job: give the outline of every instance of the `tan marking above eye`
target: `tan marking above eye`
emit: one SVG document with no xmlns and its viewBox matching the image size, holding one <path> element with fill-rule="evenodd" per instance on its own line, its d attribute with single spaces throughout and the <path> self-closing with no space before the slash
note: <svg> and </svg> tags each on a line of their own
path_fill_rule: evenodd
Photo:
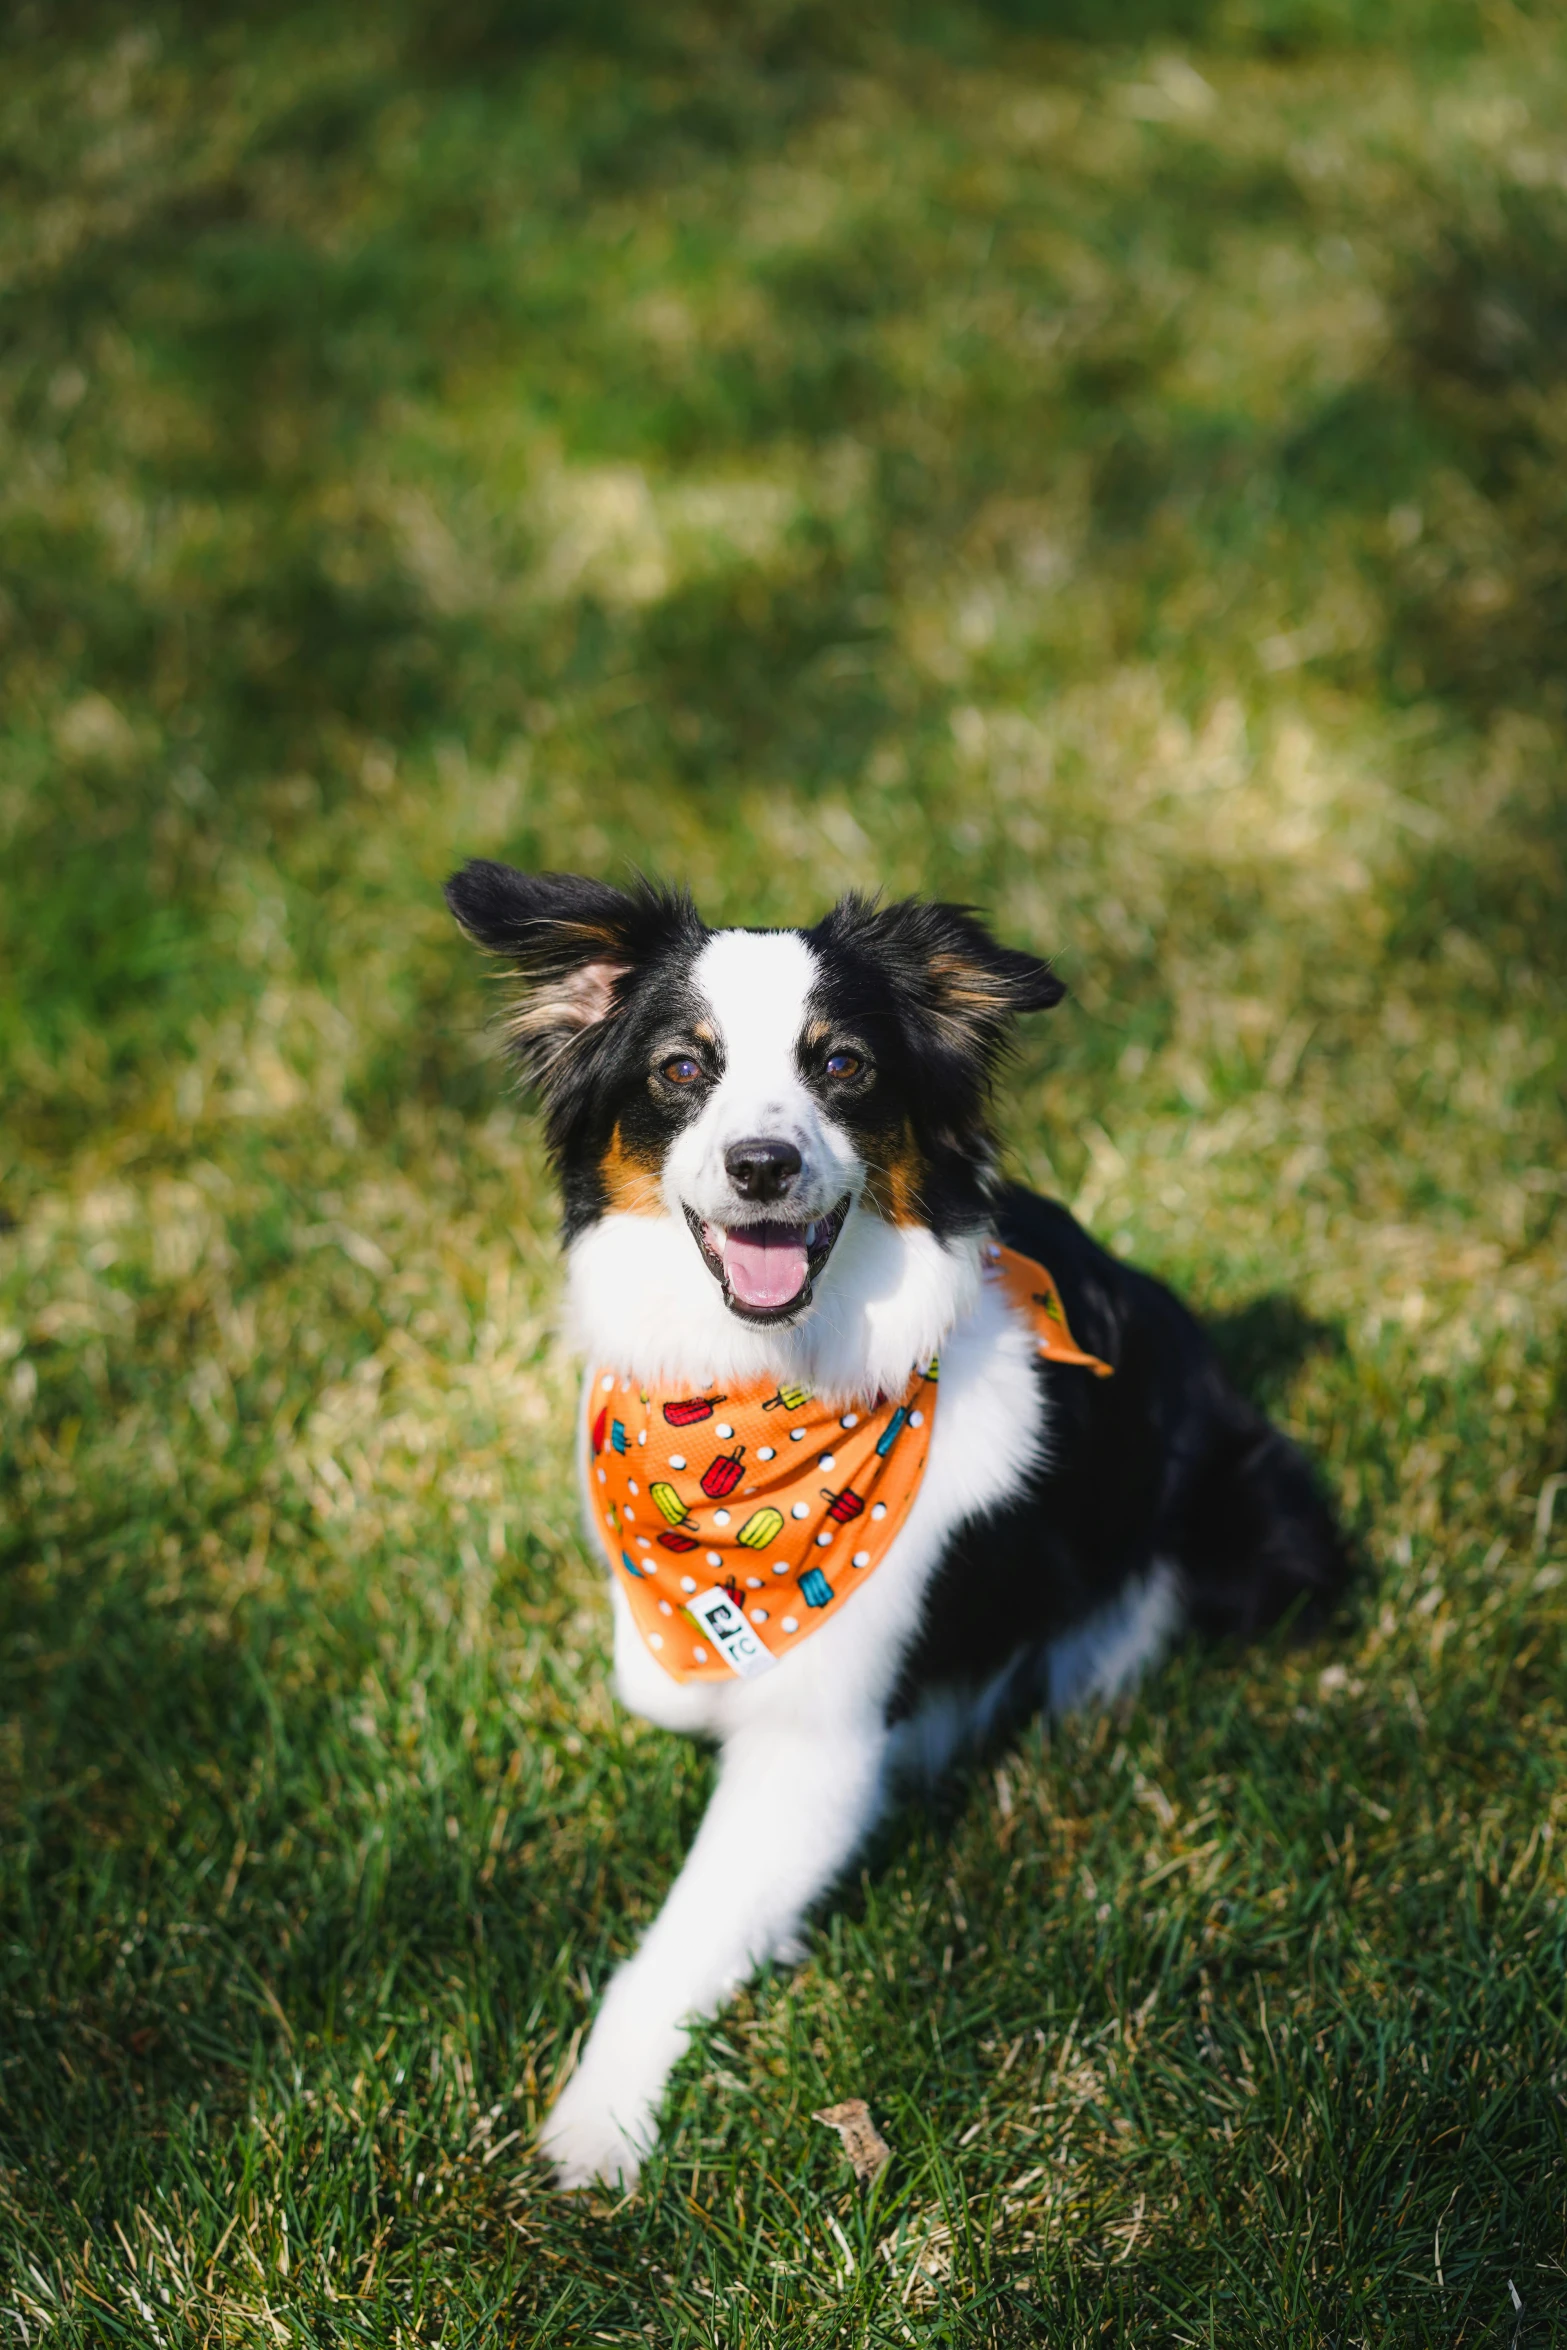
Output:
<svg viewBox="0 0 1567 2350">
<path fill-rule="evenodd" d="M 693 1028 L 691 1032 L 696 1040 L 711 1047 L 716 1045 L 716 1033 L 708 1023 L 698 1023 Z"/>
</svg>

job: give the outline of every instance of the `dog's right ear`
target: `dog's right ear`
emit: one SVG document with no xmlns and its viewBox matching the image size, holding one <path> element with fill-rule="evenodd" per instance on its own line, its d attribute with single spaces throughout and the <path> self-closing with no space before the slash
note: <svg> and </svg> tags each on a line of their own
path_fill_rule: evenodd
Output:
<svg viewBox="0 0 1567 2350">
<path fill-rule="evenodd" d="M 592 1036 L 619 1009 L 629 977 L 675 935 L 701 936 L 704 930 L 689 899 L 642 882 L 630 893 L 585 876 L 556 873 L 526 874 L 498 862 L 476 858 L 465 865 L 446 883 L 445 900 L 461 927 L 478 945 L 505 961 L 518 992 L 505 1022 L 509 1041 L 536 1084 L 547 1091 L 578 1045 Z"/>
</svg>

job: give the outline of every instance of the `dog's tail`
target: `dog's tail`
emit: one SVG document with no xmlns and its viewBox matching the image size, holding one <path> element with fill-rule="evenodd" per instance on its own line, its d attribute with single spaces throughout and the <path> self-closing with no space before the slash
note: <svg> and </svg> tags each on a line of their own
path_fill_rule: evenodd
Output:
<svg viewBox="0 0 1567 2350">
<path fill-rule="evenodd" d="M 1219 1432 L 1198 1470 L 1184 1513 L 1179 1555 L 1187 1618 L 1200 1634 L 1215 1639 L 1253 1639 L 1287 1618 L 1293 1631 L 1309 1634 L 1325 1621 L 1349 1574 L 1347 1547 L 1309 1463 L 1299 1449 L 1251 1407 L 1232 1397 Z"/>
</svg>

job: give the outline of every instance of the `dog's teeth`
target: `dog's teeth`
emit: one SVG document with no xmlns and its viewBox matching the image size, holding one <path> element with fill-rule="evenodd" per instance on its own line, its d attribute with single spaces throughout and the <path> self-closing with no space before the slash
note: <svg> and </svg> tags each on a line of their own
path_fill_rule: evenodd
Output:
<svg viewBox="0 0 1567 2350">
<path fill-rule="evenodd" d="M 805 1233 L 805 1244 L 808 1248 L 815 1245 L 818 1227 L 814 1221 L 807 1226 Z"/>
</svg>

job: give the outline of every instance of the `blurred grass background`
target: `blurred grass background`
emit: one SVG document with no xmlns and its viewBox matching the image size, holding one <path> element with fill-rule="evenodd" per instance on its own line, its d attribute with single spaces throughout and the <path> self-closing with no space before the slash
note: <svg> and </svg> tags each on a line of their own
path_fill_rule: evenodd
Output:
<svg viewBox="0 0 1567 2350">
<path fill-rule="evenodd" d="M 995 0 L 992 5 L 466 0 L 30 3 L 0 31 L 0 1394 L 4 1394 L 0 1606 L 0 2339 L 18 2343 L 1529 2344 L 1567 2327 L 1563 1648 L 1567 1555 L 1562 1126 L 1567 578 L 1567 44 L 1559 8 L 1468 0 Z M 638 2202 L 555 2199 L 526 2149 L 608 1969 L 660 1898 L 706 1793 L 708 1759 L 617 1714 L 605 1691 L 605 1612 L 573 1518 L 549 1193 L 533 1131 L 487 1053 L 484 983 L 439 909 L 439 879 L 465 854 L 687 878 L 714 919 L 809 919 L 849 883 L 963 896 L 1063 965 L 1075 1000 L 1027 1038 L 1005 1109 L 1014 1166 L 1198 1299 L 1244 1379 L 1317 1453 L 1357 1536 L 1364 1572 L 1341 1637 L 1304 1655 L 1176 1659 L 1132 1712 L 1040 1729 L 885 1835 L 793 1976 L 766 1979 L 699 2037 Z M 898 2157 L 866 2202 L 812 2108 L 865 2094 Z"/>
</svg>

